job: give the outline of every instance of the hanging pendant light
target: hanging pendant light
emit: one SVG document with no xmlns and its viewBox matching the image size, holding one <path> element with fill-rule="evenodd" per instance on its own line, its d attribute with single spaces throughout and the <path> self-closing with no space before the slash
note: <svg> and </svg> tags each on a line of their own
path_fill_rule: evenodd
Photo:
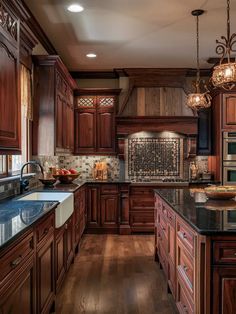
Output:
<svg viewBox="0 0 236 314">
<path fill-rule="evenodd" d="M 231 90 L 236 84 L 236 58 L 234 62 L 231 62 L 231 52 L 236 52 L 233 48 L 236 42 L 236 33 L 230 34 L 230 0 L 227 0 L 227 37 L 221 35 L 221 41 L 216 40 L 217 45 L 216 48 L 216 53 L 221 56 L 220 64 L 214 67 L 212 77 L 212 83 L 215 87 L 219 87 L 223 88 L 227 90 Z M 228 63 L 222 63 L 226 57 Z"/>
<path fill-rule="evenodd" d="M 199 56 L 199 16 L 203 14 L 204 12 L 205 11 L 199 9 L 191 12 L 192 15 L 196 17 L 196 34 L 197 54 L 197 72 L 196 81 L 192 84 L 195 88 L 195 93 L 190 93 L 187 97 L 186 105 L 190 108 L 195 111 L 200 109 L 207 108 L 211 106 L 211 97 L 209 93 L 209 91 L 203 81 L 201 81 L 200 77 Z M 205 93 L 201 93 L 201 86 L 205 88 Z"/>
</svg>

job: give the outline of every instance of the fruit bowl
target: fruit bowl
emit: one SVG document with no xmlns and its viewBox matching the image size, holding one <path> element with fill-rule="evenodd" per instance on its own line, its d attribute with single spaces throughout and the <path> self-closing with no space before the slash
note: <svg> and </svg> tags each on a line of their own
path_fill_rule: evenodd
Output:
<svg viewBox="0 0 236 314">
<path fill-rule="evenodd" d="M 211 186 L 204 189 L 207 197 L 210 199 L 221 200 L 225 200 L 234 198 L 236 195 L 236 187 L 234 186 Z"/>
<path fill-rule="evenodd" d="M 60 174 L 56 175 L 53 175 L 54 178 L 60 181 L 60 183 L 67 184 L 71 183 L 76 179 L 78 178 L 79 174 L 79 173 L 75 174 L 67 174 L 61 175 L 63 174 L 58 175 Z"/>
</svg>

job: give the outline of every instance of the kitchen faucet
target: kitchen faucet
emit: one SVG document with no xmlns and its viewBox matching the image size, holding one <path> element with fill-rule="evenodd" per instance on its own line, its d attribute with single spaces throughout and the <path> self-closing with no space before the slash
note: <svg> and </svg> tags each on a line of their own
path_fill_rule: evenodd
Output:
<svg viewBox="0 0 236 314">
<path fill-rule="evenodd" d="M 24 179 L 23 178 L 23 171 L 25 167 L 26 166 L 30 164 L 33 165 L 37 165 L 40 169 L 43 176 L 44 173 L 43 168 L 41 164 L 39 162 L 32 160 L 34 161 L 30 161 L 23 164 L 21 168 L 20 175 L 20 194 L 21 194 L 28 189 L 29 181 L 30 180 Z"/>
</svg>

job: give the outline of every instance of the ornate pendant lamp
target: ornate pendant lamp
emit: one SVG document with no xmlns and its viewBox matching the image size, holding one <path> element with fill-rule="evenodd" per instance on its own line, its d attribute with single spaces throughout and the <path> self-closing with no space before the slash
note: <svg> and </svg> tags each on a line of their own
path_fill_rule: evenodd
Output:
<svg viewBox="0 0 236 314">
<path fill-rule="evenodd" d="M 204 12 L 205 11 L 198 9 L 200 10 L 193 10 L 191 14 L 196 17 L 196 34 L 197 54 L 197 72 L 196 81 L 192 84 L 195 88 L 195 93 L 191 93 L 187 96 L 187 100 L 186 105 L 193 110 L 196 111 L 200 109 L 207 108 L 211 106 L 211 97 L 209 93 L 209 91 L 203 81 L 201 81 L 200 77 L 199 56 L 199 16 L 203 14 Z M 201 91 L 201 85 L 206 90 L 203 94 Z"/>
<path fill-rule="evenodd" d="M 236 52 L 233 48 L 236 42 L 236 33 L 230 34 L 230 0 L 227 0 L 227 37 L 221 35 L 221 40 L 216 40 L 217 45 L 216 48 L 216 53 L 221 56 L 220 64 L 214 67 L 212 77 L 212 84 L 216 87 L 220 87 L 229 90 L 233 88 L 236 84 L 236 60 L 233 62 L 231 62 L 231 52 Z M 222 63 L 226 57 L 228 63 Z"/>
</svg>

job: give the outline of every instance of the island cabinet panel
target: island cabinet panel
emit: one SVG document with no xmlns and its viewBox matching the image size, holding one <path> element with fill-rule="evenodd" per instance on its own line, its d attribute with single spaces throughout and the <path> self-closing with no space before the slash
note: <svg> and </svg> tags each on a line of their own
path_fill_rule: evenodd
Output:
<svg viewBox="0 0 236 314">
<path fill-rule="evenodd" d="M 223 97 L 223 128 L 226 129 L 232 129 L 236 130 L 236 94 L 234 93 L 230 93 L 228 94 L 224 94 Z"/>
<path fill-rule="evenodd" d="M 222 267 L 214 267 L 213 278 L 213 288 L 214 286 L 213 294 L 213 313 L 231 314 L 236 313 L 236 267 L 230 266 L 226 267 Z"/>
<path fill-rule="evenodd" d="M 20 102 L 19 69 L 20 71 L 19 64 L 19 19 L 10 8 L 8 5 L 8 1 L 2 1 L 0 9 L 0 14 L 3 18 L 0 22 L 0 83 L 0 137 L 0 153 L 3 154 L 8 152 L 16 154 L 20 153 L 21 146 L 20 139 Z M 4 19 L 9 22 L 4 23 Z"/>
<path fill-rule="evenodd" d="M 119 222 L 120 220 L 119 227 L 119 233 L 122 234 L 130 234 L 131 232 L 129 221 L 129 184 L 122 184 L 119 190 L 120 190 L 119 194 L 120 198 L 119 197 L 120 207 L 120 213 Z"/>
</svg>

